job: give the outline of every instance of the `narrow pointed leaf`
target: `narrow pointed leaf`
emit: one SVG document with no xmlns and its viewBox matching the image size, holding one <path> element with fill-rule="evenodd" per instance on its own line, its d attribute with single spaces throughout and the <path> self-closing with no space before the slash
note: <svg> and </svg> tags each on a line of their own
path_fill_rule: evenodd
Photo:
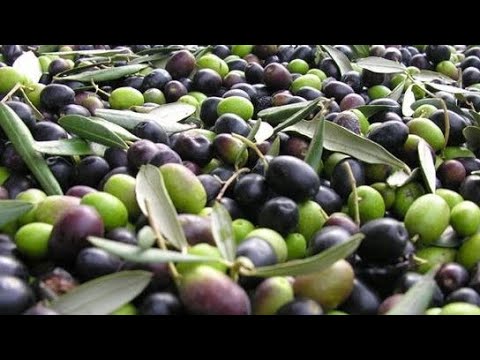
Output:
<svg viewBox="0 0 480 360">
<path fill-rule="evenodd" d="M 129 62 L 129 64 L 141 64 L 149 62 L 161 60 L 170 58 L 168 57 L 170 56 L 166 54 L 156 53 L 158 54 L 145 55 L 132 60 L 132 61 Z"/>
<path fill-rule="evenodd" d="M 236 244 L 234 236 L 231 217 L 229 213 L 223 205 L 217 201 L 216 201 L 212 211 L 211 218 L 212 233 L 217 247 L 221 254 L 223 258 L 227 260 L 232 262 L 235 260 L 236 248 Z"/>
<path fill-rule="evenodd" d="M 59 119 L 58 122 L 65 130 L 78 136 L 81 138 L 107 146 L 128 149 L 128 146 L 123 139 L 104 125 L 89 118 L 78 115 L 66 115 Z"/>
<path fill-rule="evenodd" d="M 391 74 L 405 72 L 407 68 L 403 64 L 390 60 L 379 57 L 371 57 L 363 58 L 358 60 L 357 65 L 364 69 L 377 73 Z"/>
<path fill-rule="evenodd" d="M 415 110 L 422 105 L 427 104 L 433 105 L 439 109 L 442 109 L 443 106 L 440 98 L 424 98 L 426 99 L 421 99 L 414 102 L 411 106 L 412 109 Z M 447 109 L 461 116 L 466 117 L 475 122 L 475 118 L 473 116 L 470 112 L 468 113 L 463 112 L 459 107 L 449 102 L 446 102 Z"/>
<path fill-rule="evenodd" d="M 17 200 L 0 200 L 0 227 L 10 222 L 15 220 L 33 208 L 33 204 L 29 202 L 25 201 Z"/>
<path fill-rule="evenodd" d="M 36 52 L 39 54 L 51 53 L 56 51 L 59 47 L 59 45 L 41 45 L 37 48 Z"/>
<path fill-rule="evenodd" d="M 104 118 L 96 117 L 91 117 L 90 120 L 100 124 L 104 126 L 124 140 L 132 141 L 136 141 L 140 139 L 129 131 L 119 125 L 113 123 L 103 119 Z"/>
<path fill-rule="evenodd" d="M 314 100 L 306 107 L 301 110 L 300 110 L 292 115 L 288 118 L 279 124 L 274 128 L 274 134 L 276 134 L 281 131 L 288 127 L 293 125 L 301 121 L 306 117 L 312 113 L 317 107 L 320 100 L 320 98 L 315 100 Z"/>
<path fill-rule="evenodd" d="M 267 155 L 274 157 L 278 156 L 280 152 L 280 138 L 278 135 L 272 143 L 269 150 L 268 149 Z"/>
<path fill-rule="evenodd" d="M 395 172 L 386 179 L 387 184 L 391 187 L 400 187 L 411 182 L 412 181 L 417 179 L 421 172 L 420 168 L 416 168 L 409 174 L 407 173 L 403 170 L 399 170 Z"/>
<path fill-rule="evenodd" d="M 357 58 L 361 58 L 368 57 L 370 52 L 369 46 L 367 45 L 352 45 L 352 47 L 355 53 L 355 57 Z"/>
<path fill-rule="evenodd" d="M 428 307 L 430 303 L 436 287 L 435 276 L 438 270 L 438 266 L 428 272 L 424 277 L 408 290 L 403 297 L 386 315 L 423 315 Z"/>
<path fill-rule="evenodd" d="M 55 55 L 59 56 L 66 55 L 70 55 L 99 56 L 107 56 L 114 55 L 120 53 L 127 53 L 130 51 L 126 48 L 122 48 L 124 49 L 119 49 L 105 50 L 101 49 L 87 50 L 74 50 L 70 51 L 52 52 L 43 52 L 44 55 Z"/>
<path fill-rule="evenodd" d="M 396 86 L 388 96 L 388 98 L 392 99 L 398 102 L 403 93 L 404 88 L 405 84 L 405 81 L 402 81 Z"/>
<path fill-rule="evenodd" d="M 322 163 L 322 157 L 324 144 L 324 140 L 325 118 L 321 112 L 311 121 L 316 123 L 316 128 L 313 134 L 313 136 L 308 148 L 304 161 L 312 167 L 314 171 L 318 172 Z"/>
<path fill-rule="evenodd" d="M 467 141 L 467 143 L 471 148 L 475 149 L 480 147 L 480 127 L 474 126 L 468 126 L 463 129 L 463 134 L 465 137 Z"/>
<path fill-rule="evenodd" d="M 178 252 L 179 251 L 164 250 L 157 248 L 143 249 L 137 246 L 123 243 L 107 239 L 95 237 L 89 237 L 87 240 L 95 246 L 123 259 L 137 263 L 149 264 L 162 263 L 167 263 L 171 262 L 180 263 L 184 262 L 188 263 L 195 262 L 218 262 L 219 258 Z"/>
<path fill-rule="evenodd" d="M 390 165 L 395 168 L 401 168 L 410 171 L 409 167 L 399 159 L 393 155 L 380 145 L 368 139 L 358 135 L 330 121 L 325 121 L 324 138 L 324 148 L 336 152 L 340 152 L 349 155 L 367 163 L 374 164 L 383 164 Z M 284 130 L 287 132 L 295 132 L 310 138 L 312 138 L 315 130 L 315 122 L 311 121 L 303 121 Z"/>
<path fill-rule="evenodd" d="M 42 71 L 39 60 L 32 51 L 27 51 L 29 52 L 24 52 L 21 56 L 16 59 L 12 66 L 14 68 L 29 79 L 33 83 L 37 83 L 40 79 L 42 75 Z"/>
<path fill-rule="evenodd" d="M 145 201 L 148 200 L 151 206 L 151 214 L 159 228 L 159 231 L 166 237 L 170 244 L 179 249 L 187 248 L 188 244 L 183 229 L 177 217 L 177 213 L 175 208 L 165 186 L 162 175 L 159 169 L 152 165 L 145 165 L 141 167 L 136 179 L 136 198 L 140 208 L 146 216 L 147 212 Z"/>
<path fill-rule="evenodd" d="M 259 119 L 258 121 L 261 121 L 260 124 L 259 128 L 255 135 L 254 134 L 254 139 L 256 143 L 261 143 L 272 137 L 272 136 L 274 132 L 273 127 L 268 123 L 264 122 Z"/>
<path fill-rule="evenodd" d="M 349 60 L 347 56 L 339 50 L 329 45 L 321 45 L 324 49 L 331 57 L 332 59 L 338 67 L 340 71 L 341 75 L 342 75 L 349 71 L 352 71 L 353 69 Z"/>
<path fill-rule="evenodd" d="M 66 315 L 107 315 L 134 299 L 139 294 L 144 290 L 149 283 L 152 277 L 150 272 L 137 270 L 135 271 L 124 271 L 100 277 L 85 283 L 75 288 L 52 302 L 49 307 L 61 314 Z"/>
<path fill-rule="evenodd" d="M 477 111 L 470 110 L 469 113 L 472 117 L 474 121 L 474 123 L 476 126 L 480 126 L 480 113 L 476 112 Z"/>
<path fill-rule="evenodd" d="M 436 172 L 434 162 L 429 148 L 426 142 L 422 140 L 423 141 L 419 141 L 417 151 L 418 149 L 418 153 L 421 169 L 428 189 L 431 193 L 435 193 L 436 183 Z"/>
<path fill-rule="evenodd" d="M 339 260 L 343 259 L 355 252 L 365 235 L 358 233 L 349 238 L 346 242 L 334 246 L 314 256 L 299 260 L 295 260 L 270 266 L 260 267 L 255 269 L 242 272 L 245 276 L 273 277 L 274 276 L 297 276 L 325 270 Z"/>
<path fill-rule="evenodd" d="M 62 77 L 54 77 L 54 79 L 58 80 L 67 81 L 77 81 L 90 83 L 92 81 L 96 83 L 120 79 L 126 76 L 134 74 L 142 70 L 147 67 L 147 65 L 141 64 L 135 64 L 131 65 L 127 65 L 118 67 L 113 67 L 106 69 L 94 70 L 88 71 L 78 74 Z"/>
<path fill-rule="evenodd" d="M 426 70 L 422 70 L 417 74 L 413 74 L 413 78 L 418 81 L 425 82 L 430 82 L 436 80 L 440 80 L 449 83 L 453 83 L 456 81 L 443 74 L 434 71 Z"/>
<path fill-rule="evenodd" d="M 94 152 L 90 144 L 86 141 L 82 139 L 78 138 L 74 138 L 70 139 L 65 139 L 49 141 L 36 141 L 33 145 L 34 149 L 38 152 L 51 155 L 72 156 L 90 155 L 94 153 Z"/>
<path fill-rule="evenodd" d="M 363 105 L 356 108 L 360 111 L 368 118 L 377 113 L 384 110 L 388 111 L 393 109 L 393 107 L 388 105 Z"/>
<path fill-rule="evenodd" d="M 402 106 L 402 112 L 404 116 L 412 116 L 414 112 L 414 111 L 411 107 L 411 106 L 415 101 L 415 97 L 412 89 L 414 85 L 415 84 L 413 84 L 409 86 L 405 92 L 403 101 Z"/>
<path fill-rule="evenodd" d="M 443 91 L 454 94 L 463 94 L 467 95 L 468 94 L 472 94 L 473 92 L 468 90 L 453 86 L 449 85 L 439 84 L 430 82 L 425 84 L 432 88 L 439 91 Z"/>
<path fill-rule="evenodd" d="M 262 120 L 267 122 L 272 125 L 277 125 L 283 121 L 284 121 L 294 114 L 310 105 L 311 101 L 306 102 L 302 102 L 280 106 L 272 107 L 262 110 L 257 114 L 257 117 L 262 119 Z"/>
<path fill-rule="evenodd" d="M 57 180 L 53 175 L 42 155 L 34 149 L 35 141 L 28 128 L 25 124 L 9 106 L 0 102 L 0 127 L 4 132 L 35 178 L 39 183 L 44 191 L 49 195 L 63 195 L 62 190 Z"/>
<path fill-rule="evenodd" d="M 252 141 L 255 140 L 255 137 L 260 128 L 262 121 L 263 120 L 259 119 L 254 122 L 252 127 L 247 136 L 247 139 L 252 140 Z M 253 121 L 248 122 L 251 124 Z"/>
</svg>

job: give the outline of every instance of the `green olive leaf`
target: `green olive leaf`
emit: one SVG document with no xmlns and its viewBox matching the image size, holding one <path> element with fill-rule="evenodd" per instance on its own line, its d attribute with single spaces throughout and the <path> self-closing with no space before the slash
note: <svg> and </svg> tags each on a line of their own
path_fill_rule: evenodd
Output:
<svg viewBox="0 0 480 360">
<path fill-rule="evenodd" d="M 49 195 L 63 195 L 62 190 L 57 180 L 52 173 L 45 160 L 41 154 L 34 149 L 35 141 L 27 126 L 9 106 L 0 102 L 0 126 L 12 144 L 44 191 Z"/>
<path fill-rule="evenodd" d="M 147 287 L 152 277 L 152 273 L 144 271 L 137 270 L 133 271 L 124 271 L 96 278 L 81 285 L 73 289 L 52 302 L 49 307 L 54 310 L 63 315 L 107 315 L 134 299 L 138 295 Z"/>
<path fill-rule="evenodd" d="M 30 82 L 34 83 L 38 83 L 42 75 L 42 71 L 39 60 L 32 51 L 28 51 L 19 56 L 14 62 L 12 66 L 14 68 L 19 72 L 28 78 Z"/>
<path fill-rule="evenodd" d="M 418 154 L 421 168 L 423 176 L 427 185 L 428 190 L 432 193 L 435 193 L 436 187 L 436 173 L 434 161 L 431 154 L 430 149 L 428 145 L 424 140 L 420 140 L 418 144 Z"/>
<path fill-rule="evenodd" d="M 409 168 L 406 164 L 386 150 L 384 147 L 368 139 L 358 135 L 330 121 L 325 121 L 324 138 L 323 142 L 326 149 L 331 151 L 344 153 L 370 164 L 383 164 L 390 165 L 395 168 L 404 168 L 407 172 L 411 172 Z M 312 139 L 316 126 L 315 121 L 302 121 L 285 129 L 285 132 L 293 132 L 298 133 Z"/>
<path fill-rule="evenodd" d="M 431 82 L 427 82 L 429 83 L 425 83 L 425 84 L 434 89 L 438 91 L 444 91 L 453 94 L 472 94 L 473 92 L 468 90 L 453 86 L 449 85 L 439 84 Z"/>
<path fill-rule="evenodd" d="M 480 113 L 479 113 L 475 111 L 471 110 L 470 109 L 469 114 L 472 116 L 474 124 L 477 126 L 480 126 Z"/>
<path fill-rule="evenodd" d="M 362 112 L 364 116 L 368 118 L 377 113 L 381 111 L 387 111 L 392 110 L 395 108 L 393 106 L 385 105 L 363 105 L 356 108 L 357 109 Z"/>
<path fill-rule="evenodd" d="M 130 61 L 129 64 L 138 64 L 147 63 L 151 62 L 156 61 L 167 59 L 169 58 L 169 55 L 160 53 L 155 53 L 157 54 L 146 55 L 139 57 Z"/>
<path fill-rule="evenodd" d="M 406 71 L 406 67 L 403 64 L 390 60 L 379 57 L 372 56 L 360 59 L 355 63 L 361 68 L 377 73 L 381 73 L 388 74 L 401 73 Z"/>
<path fill-rule="evenodd" d="M 17 219 L 24 214 L 33 208 L 33 204 L 27 201 L 15 200 L 0 200 L 0 227 L 8 223 Z"/>
<path fill-rule="evenodd" d="M 169 45 L 165 46 L 158 46 L 140 51 L 136 54 L 139 55 L 147 55 L 160 53 L 163 54 L 168 54 L 176 51 L 183 50 L 188 50 L 192 52 L 196 51 L 200 48 L 199 47 L 195 45 L 190 45 L 186 46 L 182 45 Z"/>
<path fill-rule="evenodd" d="M 392 91 L 387 97 L 394 100 L 398 102 L 403 93 L 404 88 L 406 80 L 402 81 L 392 90 Z"/>
<path fill-rule="evenodd" d="M 352 71 L 353 69 L 350 62 L 348 58 L 344 53 L 337 49 L 329 45 L 321 45 L 326 52 L 327 52 L 338 67 L 341 74 L 342 75 L 349 71 Z"/>
<path fill-rule="evenodd" d="M 87 50 L 74 50 L 70 51 L 48 52 L 43 52 L 44 55 L 53 55 L 60 56 L 69 55 L 98 56 L 109 56 L 121 53 L 131 53 L 131 51 L 127 48 L 122 48 L 118 49 L 106 50 L 101 49 Z"/>
<path fill-rule="evenodd" d="M 112 147 L 116 147 L 124 149 L 128 149 L 128 146 L 123 139 L 104 125 L 89 118 L 79 115 L 67 115 L 62 117 L 58 120 L 58 124 L 63 127 L 67 131 L 76 135 L 83 139 L 98 143 L 99 144 Z"/>
<path fill-rule="evenodd" d="M 412 116 L 414 112 L 414 110 L 412 110 L 411 106 L 415 101 L 415 97 L 412 89 L 413 89 L 414 84 L 413 84 L 409 86 L 405 92 L 403 101 L 402 106 L 402 112 L 404 116 Z"/>
<path fill-rule="evenodd" d="M 312 167 L 315 172 L 319 172 L 320 168 L 322 164 L 322 157 L 324 144 L 324 139 L 325 119 L 323 113 L 319 112 L 312 121 L 316 123 L 316 127 L 314 132 L 306 154 L 304 161 Z"/>
<path fill-rule="evenodd" d="M 428 307 L 430 303 L 436 287 L 435 276 L 439 268 L 440 267 L 435 267 L 428 272 L 424 277 L 409 289 L 402 298 L 386 315 L 423 315 Z"/>
<path fill-rule="evenodd" d="M 54 78 L 55 80 L 70 81 L 77 81 L 90 83 L 92 81 L 96 83 L 120 79 L 126 76 L 134 74 L 142 70 L 148 66 L 143 64 L 135 64 L 131 65 L 128 65 L 104 69 L 94 70 L 83 72 L 79 74 L 72 75 L 61 77 L 55 76 Z"/>
<path fill-rule="evenodd" d="M 151 165 L 143 165 L 136 177 L 136 196 L 137 202 L 144 215 L 148 216 L 146 201 L 148 200 L 151 206 L 151 216 L 154 220 L 159 230 L 176 249 L 186 249 L 188 245 L 183 229 L 178 219 L 178 215 L 171 199 L 164 184 L 163 177 L 158 167 Z"/>
<path fill-rule="evenodd" d="M 259 119 L 260 122 L 258 131 L 254 134 L 254 139 L 256 143 L 261 143 L 272 137 L 272 136 L 274 132 L 273 127 L 268 123 L 264 122 Z"/>
<path fill-rule="evenodd" d="M 274 157 L 278 156 L 280 152 L 280 137 L 278 136 L 276 136 L 274 141 L 272 143 L 269 150 L 268 149 L 267 155 Z"/>
<path fill-rule="evenodd" d="M 264 121 L 272 125 L 277 125 L 290 117 L 299 111 L 304 109 L 310 105 L 311 101 L 306 102 L 302 102 L 280 106 L 272 107 L 262 110 L 256 116 Z"/>
<path fill-rule="evenodd" d="M 216 201 L 213 207 L 211 215 L 211 224 L 213 237 L 215 241 L 216 245 L 222 256 L 225 259 L 232 262 L 235 260 L 236 248 L 236 244 L 234 236 L 231 217 L 229 213 L 226 209 L 220 202 Z"/>
<path fill-rule="evenodd" d="M 93 244 L 93 245 L 125 260 L 137 263 L 149 264 L 174 262 L 179 263 L 206 262 L 219 262 L 219 258 L 178 252 L 179 251 L 164 250 L 156 248 L 143 249 L 140 247 L 111 240 L 97 237 L 89 236 L 88 241 Z"/>
<path fill-rule="evenodd" d="M 355 58 L 363 58 L 368 57 L 370 52 L 370 48 L 369 45 L 352 45 L 353 51 L 354 49 Z"/>
<path fill-rule="evenodd" d="M 409 183 L 419 178 L 420 172 L 421 172 L 420 168 L 416 168 L 409 174 L 407 173 L 403 170 L 399 170 L 395 172 L 386 179 L 386 183 L 391 187 L 400 187 Z"/>
<path fill-rule="evenodd" d="M 336 262 L 347 257 L 356 251 L 364 237 L 364 235 L 359 233 L 352 236 L 345 242 L 334 246 L 314 256 L 299 260 L 294 260 L 274 265 L 256 268 L 252 270 L 244 269 L 240 272 L 246 276 L 270 277 L 277 276 L 297 276 L 325 270 Z"/>
<path fill-rule="evenodd" d="M 36 52 L 39 54 L 51 53 L 56 51 L 59 47 L 59 45 L 41 45 L 37 48 Z"/>
<path fill-rule="evenodd" d="M 420 70 L 420 73 L 414 74 L 412 75 L 415 80 L 423 82 L 430 82 L 436 80 L 444 81 L 445 82 L 449 83 L 453 83 L 456 81 L 445 75 L 438 72 L 427 70 Z"/>
<path fill-rule="evenodd" d="M 65 139 L 49 141 L 37 141 L 33 144 L 33 148 L 37 151 L 41 153 L 52 155 L 69 156 L 75 156 L 90 155 L 94 153 L 94 152 L 90 144 L 86 141 L 82 139 L 78 138 L 73 138 L 69 139 Z"/>
<path fill-rule="evenodd" d="M 310 104 L 306 107 L 298 111 L 279 124 L 274 128 L 274 134 L 276 134 L 281 131 L 301 121 L 306 117 L 312 113 L 317 107 L 319 102 L 320 102 L 321 98 L 319 98 L 310 102 Z"/>
<path fill-rule="evenodd" d="M 141 139 L 139 138 L 121 126 L 98 117 L 90 117 L 89 119 L 94 122 L 98 123 L 104 126 L 124 140 L 129 141 L 136 141 Z"/>
</svg>

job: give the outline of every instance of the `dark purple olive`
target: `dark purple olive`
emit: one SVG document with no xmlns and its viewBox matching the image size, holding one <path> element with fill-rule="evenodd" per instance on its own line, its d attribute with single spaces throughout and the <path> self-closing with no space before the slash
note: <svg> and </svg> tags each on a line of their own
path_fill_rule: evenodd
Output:
<svg viewBox="0 0 480 360">
<path fill-rule="evenodd" d="M 99 156 L 92 155 L 84 158 L 77 164 L 76 175 L 75 180 L 78 185 L 86 185 L 92 187 L 97 187 L 99 183 L 103 178 L 110 170 L 110 166 L 105 159 Z"/>
</svg>

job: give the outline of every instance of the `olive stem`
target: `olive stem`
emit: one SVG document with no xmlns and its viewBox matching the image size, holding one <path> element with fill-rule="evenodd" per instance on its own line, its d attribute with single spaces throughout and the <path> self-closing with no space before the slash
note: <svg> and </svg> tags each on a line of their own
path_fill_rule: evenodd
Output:
<svg viewBox="0 0 480 360">
<path fill-rule="evenodd" d="M 21 83 L 16 83 L 14 87 L 6 94 L 0 102 L 0 103 L 4 103 L 10 99 L 15 93 L 15 92 L 23 86 Z"/>
<path fill-rule="evenodd" d="M 413 259 L 416 265 L 421 265 L 428 264 L 429 262 L 429 261 L 422 258 L 418 257 L 414 255 L 413 255 L 412 259 Z"/>
<path fill-rule="evenodd" d="M 145 205 L 149 222 L 152 227 L 157 238 L 157 243 L 159 247 L 163 250 L 167 250 L 166 242 L 164 238 L 160 232 L 158 227 L 154 219 L 151 215 L 151 210 L 150 203 L 147 198 L 146 200 L 145 198 Z M 168 264 L 171 274 L 175 281 L 177 281 L 180 277 L 180 275 L 177 270 L 174 263 L 173 262 L 169 262 Z"/>
<path fill-rule="evenodd" d="M 44 117 L 42 113 L 37 109 L 27 96 L 23 88 L 24 87 L 20 87 L 20 92 L 21 92 L 24 99 L 27 103 L 33 110 L 36 116 L 37 120 L 41 120 L 45 118 Z"/>
<path fill-rule="evenodd" d="M 419 234 L 416 234 L 409 240 L 414 244 L 418 241 L 420 237 Z"/>
<path fill-rule="evenodd" d="M 264 155 L 258 148 L 255 143 L 241 135 L 234 133 L 232 133 L 232 136 L 240 140 L 250 148 L 255 151 L 255 152 L 260 159 L 261 159 L 265 166 L 266 169 L 268 167 L 268 163 Z"/>
<path fill-rule="evenodd" d="M 358 191 L 357 193 L 356 181 L 353 174 L 350 164 L 347 162 L 343 163 L 347 166 L 347 172 L 349 179 L 349 181 L 352 187 L 352 190 L 354 198 L 354 205 L 353 203 L 354 209 L 354 220 L 357 225 L 360 225 L 360 219 L 359 204 Z"/>
<path fill-rule="evenodd" d="M 95 92 L 97 93 L 98 92 L 102 94 L 107 97 L 110 97 L 111 95 L 98 87 L 98 86 L 92 79 L 91 83 L 94 88 L 95 88 Z"/>
<path fill-rule="evenodd" d="M 217 201 L 220 201 L 224 195 L 227 189 L 240 174 L 247 172 L 251 171 L 250 170 L 249 168 L 242 168 L 235 172 L 230 178 L 226 180 L 224 184 L 216 198 Z"/>
</svg>

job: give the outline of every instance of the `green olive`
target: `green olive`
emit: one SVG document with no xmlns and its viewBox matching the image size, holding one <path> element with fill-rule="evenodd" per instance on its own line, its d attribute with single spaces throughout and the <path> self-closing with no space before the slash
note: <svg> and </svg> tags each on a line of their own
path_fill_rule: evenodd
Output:
<svg viewBox="0 0 480 360">
<path fill-rule="evenodd" d="M 308 242 L 316 232 L 321 229 L 327 219 L 324 212 L 319 204 L 311 200 L 298 204 L 299 216 L 299 222 L 297 227 L 297 231 L 304 236 Z"/>
<path fill-rule="evenodd" d="M 36 223 L 34 222 L 23 226 L 18 230 L 15 236 L 15 241 L 18 251 L 25 256 L 32 259 L 43 259 L 47 256 L 48 250 L 48 243 L 53 227 L 52 225 L 43 223 Z"/>
<path fill-rule="evenodd" d="M 302 234 L 298 233 L 291 233 L 285 238 L 287 248 L 288 256 L 288 260 L 300 259 L 305 257 L 307 248 L 307 242 L 305 238 Z"/>
<path fill-rule="evenodd" d="M 478 233 L 466 239 L 462 244 L 458 251 L 456 261 L 468 269 L 472 269 L 476 264 L 476 263 L 480 261 L 480 233 Z"/>
<path fill-rule="evenodd" d="M 127 209 L 129 215 L 133 218 L 137 218 L 141 213 L 140 209 L 136 200 L 136 195 L 135 190 L 136 182 L 135 178 L 129 175 L 123 174 L 117 174 L 110 177 L 105 184 L 103 190 L 119 199 L 124 204 Z"/>
<path fill-rule="evenodd" d="M 382 218 L 385 213 L 385 204 L 382 195 L 378 191 L 373 188 L 369 186 L 364 185 L 357 188 L 358 202 L 358 206 L 359 210 L 360 220 L 362 224 L 375 219 Z M 352 191 L 348 199 L 348 204 L 349 214 L 352 218 L 355 216 L 355 195 L 353 191 Z"/>
<path fill-rule="evenodd" d="M 247 234 L 248 234 L 255 229 L 255 228 L 254 224 L 247 220 L 245 219 L 239 218 L 232 221 L 232 225 L 235 239 L 236 243 L 239 244 L 246 238 Z"/>
<path fill-rule="evenodd" d="M 456 205 L 455 205 L 451 211 L 451 217 L 450 222 L 452 226 L 457 233 L 462 236 L 470 236 L 476 233 L 480 226 L 480 208 L 474 203 L 470 201 L 464 201 Z"/>
<path fill-rule="evenodd" d="M 254 107 L 252 103 L 247 99 L 243 97 L 237 96 L 231 96 L 220 101 L 217 108 L 217 112 L 219 116 L 227 113 L 231 113 L 235 114 L 239 116 L 245 120 L 249 120 L 253 116 L 254 112 Z"/>
<path fill-rule="evenodd" d="M 139 91 L 131 87 L 121 87 L 112 91 L 111 96 L 110 94 L 109 100 L 110 106 L 114 109 L 122 110 L 131 108 L 133 106 L 140 106 L 144 104 L 144 99 L 143 94 Z"/>
<path fill-rule="evenodd" d="M 121 200 L 114 196 L 106 192 L 97 191 L 86 195 L 81 200 L 81 205 L 88 205 L 94 207 L 100 215 L 107 231 L 119 227 L 125 226 L 128 220 L 128 213 L 127 209 Z"/>
<path fill-rule="evenodd" d="M 450 209 L 453 209 L 456 205 L 460 203 L 464 200 L 462 196 L 456 192 L 452 190 L 440 188 L 441 189 L 437 189 L 435 193 L 440 196 L 446 201 L 449 206 Z"/>
<path fill-rule="evenodd" d="M 454 261 L 457 251 L 452 248 L 445 248 L 441 247 L 429 246 L 416 251 L 416 256 L 428 262 L 419 265 L 417 269 L 418 272 L 423 274 L 427 272 L 431 269 L 436 265 L 450 262 Z"/>
</svg>

